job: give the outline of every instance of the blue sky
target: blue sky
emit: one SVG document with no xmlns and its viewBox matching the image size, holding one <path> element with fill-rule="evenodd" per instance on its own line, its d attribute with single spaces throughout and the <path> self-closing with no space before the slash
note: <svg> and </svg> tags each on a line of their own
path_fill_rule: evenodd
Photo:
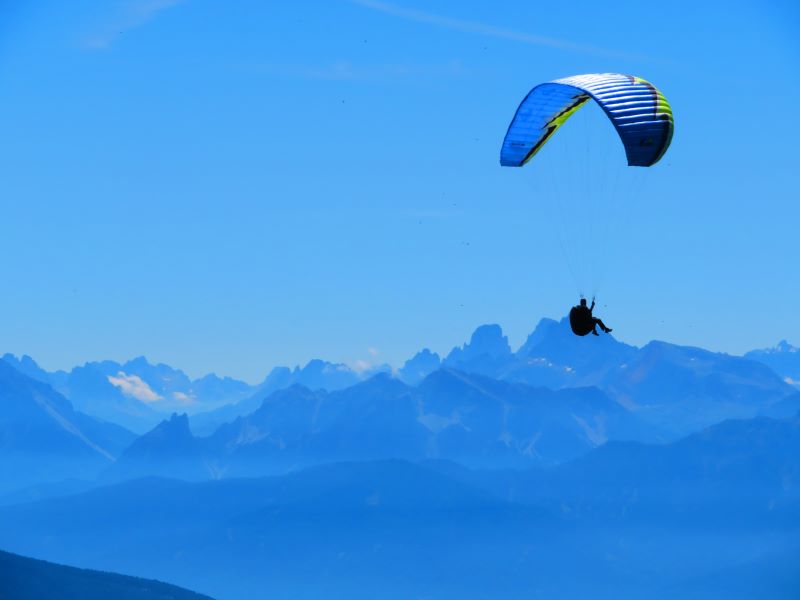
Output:
<svg viewBox="0 0 800 600">
<path fill-rule="evenodd" d="M 444 353 L 484 322 L 500 322 L 516 347 L 542 318 L 565 315 L 577 292 L 553 209 L 614 169 L 623 173 L 594 199 L 608 222 L 582 236 L 565 237 L 570 251 L 592 253 L 602 266 L 601 313 L 622 340 L 639 345 L 656 338 L 738 354 L 785 338 L 800 343 L 798 248 L 798 120 L 791 116 L 798 95 L 799 9 L 790 2 L 668 3 L 617 2 L 613 14 L 598 2 L 571 2 L 568 15 L 554 2 L 345 1 L 279 2 L 188 0 L 79 1 L 4 4 L 0 41 L 0 176 L 2 180 L 0 350 L 30 354 L 51 370 L 105 357 L 120 360 L 142 354 L 197 375 L 212 371 L 258 381 L 272 365 L 303 363 L 316 355 L 332 360 L 400 363 L 423 345 Z M 571 74 L 606 71 L 637 74 L 659 85 L 674 107 L 677 133 L 666 159 L 648 171 L 632 174 L 617 167 L 622 155 L 609 124 L 590 111 L 541 154 L 541 168 L 505 169 L 498 167 L 499 144 L 519 100 L 536 83 Z M 583 179 L 571 160 L 570 148 L 585 148 Z M 613 195 L 617 212 L 603 210 Z"/>
</svg>

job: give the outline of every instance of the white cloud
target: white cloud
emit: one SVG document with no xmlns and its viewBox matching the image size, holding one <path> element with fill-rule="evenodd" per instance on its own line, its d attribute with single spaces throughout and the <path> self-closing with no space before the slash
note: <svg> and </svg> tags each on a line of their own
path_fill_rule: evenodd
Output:
<svg viewBox="0 0 800 600">
<path fill-rule="evenodd" d="M 369 347 L 367 350 L 371 357 L 376 357 L 379 355 L 379 351 L 377 348 L 373 347 Z"/>
<path fill-rule="evenodd" d="M 369 361 L 357 359 L 352 365 L 352 368 L 356 373 L 361 374 L 370 369 L 372 365 Z"/>
<path fill-rule="evenodd" d="M 191 395 L 178 391 L 172 393 L 173 398 L 184 404 L 191 404 L 195 401 L 195 397 Z"/>
<path fill-rule="evenodd" d="M 596 55 L 633 58 L 633 56 L 616 51 L 545 36 L 503 28 L 481 22 L 459 19 L 415 9 L 407 8 L 379 0 L 350 0 L 356 4 L 377 11 L 408 20 L 424 23 L 442 28 L 519 42 L 532 45 L 542 46 L 585 53 Z"/>
<path fill-rule="evenodd" d="M 121 371 L 115 376 L 107 376 L 108 381 L 114 386 L 118 388 L 126 396 L 131 397 L 146 403 L 162 400 L 162 397 L 155 392 L 152 388 L 137 375 L 129 375 Z"/>
<path fill-rule="evenodd" d="M 124 34 L 153 20 L 158 14 L 167 9 L 182 3 L 185 0 L 137 0 L 127 4 L 117 19 L 106 26 L 104 30 L 85 39 L 84 44 L 87 48 L 101 50 L 109 47 Z"/>
</svg>

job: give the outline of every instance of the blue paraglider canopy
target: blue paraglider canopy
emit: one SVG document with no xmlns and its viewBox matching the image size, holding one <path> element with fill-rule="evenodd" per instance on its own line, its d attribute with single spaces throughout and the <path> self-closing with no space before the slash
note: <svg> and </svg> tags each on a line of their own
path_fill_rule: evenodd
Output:
<svg viewBox="0 0 800 600">
<path fill-rule="evenodd" d="M 670 144 L 673 132 L 673 117 L 670 105 L 662 93 L 648 81 L 634 76 L 610 73 L 571 76 L 535 86 L 520 104 L 506 134 L 501 151 L 501 165 L 518 167 L 523 165 L 533 157 L 563 123 L 590 99 L 595 100 L 612 122 L 625 148 L 628 166 L 652 166 L 663 156 Z"/>
</svg>

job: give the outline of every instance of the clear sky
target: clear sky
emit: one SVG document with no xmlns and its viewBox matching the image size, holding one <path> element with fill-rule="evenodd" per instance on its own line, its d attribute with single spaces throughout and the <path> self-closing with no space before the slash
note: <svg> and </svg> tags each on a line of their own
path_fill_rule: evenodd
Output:
<svg viewBox="0 0 800 600">
<path fill-rule="evenodd" d="M 0 29 L 0 352 L 29 353 L 49 370 L 106 358 L 122 360 L 141 354 L 198 375 L 211 371 L 257 381 L 275 364 L 302 364 L 311 358 L 399 363 L 423 346 L 445 353 L 483 323 L 499 322 L 517 347 L 541 318 L 565 315 L 577 290 L 552 208 L 586 183 L 571 171 L 569 148 L 583 130 L 598 141 L 586 155 L 589 175 L 624 159 L 610 125 L 587 109 L 584 129 L 564 127 L 564 143 L 542 151 L 542 168 L 504 169 L 498 163 L 500 143 L 517 104 L 534 84 L 571 74 L 614 71 L 639 75 L 657 84 L 672 103 L 677 124 L 674 142 L 663 162 L 635 177 L 644 180 L 634 193 L 626 172 L 615 190 L 598 193 L 601 208 L 610 194 L 624 201 L 603 235 L 566 239 L 567 246 L 595 254 L 604 272 L 598 292 L 604 316 L 620 339 L 638 345 L 657 338 L 736 354 L 787 339 L 800 344 L 800 226 L 797 98 L 800 94 L 800 11 L 795 2 L 667 2 L 597 2 L 324 0 L 296 2 L 185 0 L 1 2 Z M 543 186 L 547 178 L 569 184 L 554 196 Z"/>
</svg>

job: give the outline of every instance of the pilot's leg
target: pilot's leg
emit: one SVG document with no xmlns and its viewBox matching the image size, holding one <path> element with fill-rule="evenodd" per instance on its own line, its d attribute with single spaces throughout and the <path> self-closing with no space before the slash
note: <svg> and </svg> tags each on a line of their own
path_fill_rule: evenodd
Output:
<svg viewBox="0 0 800 600">
<path fill-rule="evenodd" d="M 603 332 L 608 332 L 609 330 L 599 318 L 593 318 L 594 324 L 600 326 L 601 330 L 605 331 Z"/>
</svg>

